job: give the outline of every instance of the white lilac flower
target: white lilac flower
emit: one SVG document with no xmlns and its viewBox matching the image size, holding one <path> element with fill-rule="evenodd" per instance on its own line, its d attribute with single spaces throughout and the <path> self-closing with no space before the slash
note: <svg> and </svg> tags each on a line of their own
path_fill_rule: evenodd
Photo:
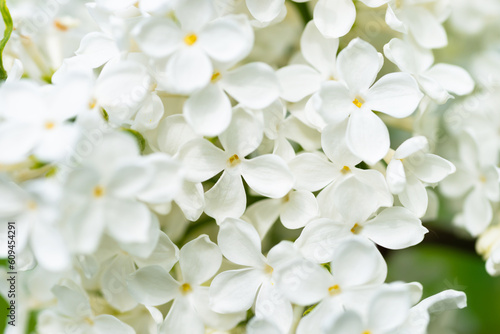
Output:
<svg viewBox="0 0 500 334">
<path fill-rule="evenodd" d="M 337 61 L 337 70 L 342 81 L 333 81 L 325 83 L 315 97 L 315 107 L 327 123 L 339 123 L 347 119 L 347 126 L 346 139 L 349 149 L 358 157 L 371 165 L 383 158 L 388 151 L 390 146 L 389 133 L 385 124 L 373 111 L 381 112 L 396 118 L 403 118 L 412 114 L 420 102 L 422 95 L 414 78 L 406 73 L 390 73 L 384 76 L 374 83 L 377 75 L 383 63 L 382 55 L 377 52 L 375 48 L 363 40 L 356 38 L 350 42 L 348 46 L 340 52 Z"/>
<path fill-rule="evenodd" d="M 277 285 L 281 286 L 284 295 L 295 304 L 306 306 L 318 303 L 310 312 L 301 319 L 297 329 L 297 334 L 308 333 L 320 333 L 323 325 L 328 318 L 343 312 L 344 308 L 348 308 L 364 299 L 370 289 L 375 289 L 383 283 L 386 277 L 387 269 L 385 261 L 373 244 L 360 238 L 352 238 L 339 244 L 330 263 L 331 273 L 325 268 L 319 265 L 305 265 L 302 259 L 291 261 L 286 267 L 279 270 L 276 279 Z"/>
<path fill-rule="evenodd" d="M 195 182 L 205 181 L 224 170 L 223 174 L 212 188 L 205 193 L 205 212 L 220 221 L 227 217 L 234 217 L 239 218 L 244 212 L 246 205 L 246 197 L 242 181 L 242 177 L 253 190 L 265 196 L 273 198 L 280 198 L 284 196 L 291 190 L 293 183 L 293 176 L 289 171 L 285 161 L 277 156 L 268 154 L 249 159 L 245 158 L 258 147 L 262 139 L 263 132 L 261 124 L 253 116 L 239 107 L 234 113 L 231 123 L 227 130 L 219 136 L 220 141 L 224 151 L 215 146 L 205 139 L 195 139 L 185 144 L 179 153 L 179 157 L 185 168 L 186 179 Z"/>
<path fill-rule="evenodd" d="M 455 163 L 457 169 L 456 172 L 445 179 L 441 182 L 440 189 L 444 195 L 453 198 L 465 195 L 465 200 L 462 208 L 462 212 L 455 216 L 454 222 L 460 226 L 463 226 L 472 236 L 477 236 L 485 230 L 491 223 L 493 216 L 493 211 L 492 202 L 498 202 L 500 199 L 500 173 L 498 169 L 487 161 L 479 153 L 477 140 L 469 133 L 464 133 L 459 141 L 460 153 L 460 160 Z"/>
<path fill-rule="evenodd" d="M 160 60 L 165 59 L 163 71 L 167 79 L 169 88 L 177 93 L 188 94 L 202 88 L 208 84 L 214 72 L 214 65 L 219 64 L 235 63 L 245 57 L 249 52 L 253 44 L 253 32 L 250 28 L 245 18 L 236 16 L 227 16 L 216 18 L 212 1 L 200 0 L 186 0 L 178 2 L 175 8 L 175 13 L 178 23 L 168 18 L 152 17 L 143 19 L 133 31 L 135 39 L 142 51 L 154 59 Z"/>
<path fill-rule="evenodd" d="M 406 207 L 414 212 L 418 217 L 422 217 L 426 212 L 428 205 L 428 199 L 424 184 L 435 184 L 441 181 L 449 175 L 454 173 L 456 169 L 452 163 L 434 154 L 428 153 L 429 149 L 429 144 L 427 139 L 422 136 L 417 136 L 409 139 L 402 143 L 399 148 L 395 151 L 387 166 L 386 177 L 390 189 L 393 194 L 397 194 L 402 204 Z"/>
<path fill-rule="evenodd" d="M 442 24 L 448 17 L 450 12 L 449 7 L 450 2 L 446 0 L 417 1 L 413 0 L 391 0 L 388 4 L 385 19 L 386 23 L 394 30 L 405 34 L 410 34 L 417 43 L 422 47 L 428 49 L 442 48 L 448 44 L 447 34 Z"/>
<path fill-rule="evenodd" d="M 245 268 L 225 271 L 216 276 L 210 285 L 210 306 L 214 311 L 222 313 L 232 313 L 245 311 L 249 309 L 255 304 L 255 314 L 259 317 L 268 319 L 277 324 L 282 331 L 286 333 L 290 329 L 293 315 L 290 301 L 283 297 L 283 293 L 276 281 L 276 273 L 284 264 L 289 262 L 290 254 L 286 243 L 281 243 L 272 248 L 265 258 L 261 251 L 261 240 L 255 228 L 248 223 L 238 219 L 228 218 L 221 223 L 218 238 L 218 243 L 223 255 L 232 262 Z"/>
<path fill-rule="evenodd" d="M 107 314 L 96 315 L 93 311 L 87 294 L 79 285 L 72 281 L 67 280 L 53 287 L 52 291 L 57 298 L 58 302 L 56 309 L 46 309 L 39 315 L 37 329 L 41 334 L 58 333 L 64 333 L 69 330 L 75 333 L 82 333 L 102 334 L 106 333 L 115 334 L 121 333 L 128 334 L 135 334 L 133 328 L 119 320 L 114 316 Z"/>
<path fill-rule="evenodd" d="M 222 330 L 232 328 L 243 319 L 244 314 L 236 312 L 229 314 L 219 314 L 208 308 L 209 288 L 201 285 L 211 278 L 219 269 L 222 259 L 221 253 L 216 244 L 212 243 L 206 235 L 202 235 L 181 248 L 179 258 L 180 274 L 179 280 L 175 280 L 163 266 L 152 265 L 141 268 L 128 279 L 128 289 L 138 302 L 148 306 L 154 306 L 163 304 L 173 300 L 174 301 L 158 333 L 205 333 L 205 325 Z"/>
<path fill-rule="evenodd" d="M 471 93 L 474 87 L 474 81 L 467 72 L 461 67 L 449 64 L 440 63 L 433 65 L 434 61 L 434 57 L 431 51 L 415 45 L 407 40 L 406 41 L 395 38 L 384 46 L 384 54 L 390 61 L 397 65 L 401 71 L 412 74 L 419 84 L 422 90 L 430 97 L 438 103 L 443 104 L 450 98 L 454 98 L 451 93 L 461 96 Z"/>
<path fill-rule="evenodd" d="M 58 85 L 50 85 L 40 86 L 29 80 L 11 81 L 2 85 L 0 89 L 0 98 L 2 105 L 0 112 L 0 149 L 2 153 L 0 157 L 0 163 L 11 164 L 20 162 L 32 155 L 45 162 L 50 162 L 62 159 L 70 154 L 80 134 L 77 127 L 68 120 L 87 110 L 90 99 L 90 88 L 86 76 L 79 73 L 72 73 L 64 78 Z"/>
</svg>

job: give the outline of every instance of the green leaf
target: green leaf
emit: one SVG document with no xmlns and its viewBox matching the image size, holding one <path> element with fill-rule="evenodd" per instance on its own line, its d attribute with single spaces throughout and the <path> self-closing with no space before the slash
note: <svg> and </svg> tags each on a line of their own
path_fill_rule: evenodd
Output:
<svg viewBox="0 0 500 334">
<path fill-rule="evenodd" d="M 7 73 L 3 66 L 3 60 L 2 56 L 5 46 L 10 38 L 13 28 L 13 22 L 5 0 L 0 0 L 0 10 L 5 26 L 4 36 L 0 43 L 0 81 L 5 81 L 7 78 Z"/>
</svg>

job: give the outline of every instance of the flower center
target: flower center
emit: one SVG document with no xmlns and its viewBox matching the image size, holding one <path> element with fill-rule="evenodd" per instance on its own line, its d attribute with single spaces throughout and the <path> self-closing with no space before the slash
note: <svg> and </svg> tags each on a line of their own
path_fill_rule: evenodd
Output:
<svg viewBox="0 0 500 334">
<path fill-rule="evenodd" d="M 27 202 L 27 208 L 32 211 L 37 209 L 37 203 L 35 201 L 31 200 Z"/>
<path fill-rule="evenodd" d="M 50 130 L 54 128 L 55 127 L 55 123 L 51 121 L 47 121 L 44 125 L 44 127 L 48 130 Z"/>
<path fill-rule="evenodd" d="M 95 198 L 99 198 L 103 196 L 104 194 L 104 189 L 103 187 L 98 185 L 99 186 L 94 187 L 93 191 L 93 195 Z"/>
<path fill-rule="evenodd" d="M 356 222 L 352 228 L 351 227 L 351 232 L 354 234 L 359 234 L 361 231 L 363 227 L 357 223 Z"/>
<path fill-rule="evenodd" d="M 349 167 L 348 166 L 344 166 L 341 170 L 340 172 L 345 175 L 346 174 L 347 174 L 351 171 Z"/>
<path fill-rule="evenodd" d="M 242 162 L 237 154 L 233 154 L 227 161 L 227 162 L 230 167 L 234 167 L 238 165 L 238 164 Z"/>
<path fill-rule="evenodd" d="M 365 103 L 364 99 L 360 98 L 362 97 L 357 96 L 353 101 L 353 104 L 357 106 L 359 108 L 361 108 L 364 103 Z"/>
<path fill-rule="evenodd" d="M 189 283 L 185 283 L 181 285 L 180 288 L 179 288 L 182 294 L 185 295 L 191 292 L 192 292 L 192 288 L 190 284 Z"/>
<path fill-rule="evenodd" d="M 184 40 L 185 44 L 187 44 L 189 46 L 193 45 L 197 40 L 197 35 L 195 34 L 189 34 L 185 36 Z"/>
<path fill-rule="evenodd" d="M 215 71 L 212 76 L 211 78 L 211 82 L 215 82 L 219 80 L 221 75 L 221 73 L 217 71 Z"/>
<path fill-rule="evenodd" d="M 340 294 L 341 290 L 339 286 L 339 285 L 336 284 L 328 288 L 328 291 L 331 296 L 333 296 L 339 294 Z"/>
<path fill-rule="evenodd" d="M 270 265 L 266 264 L 266 268 L 265 266 L 264 271 L 266 274 L 272 274 L 274 270 Z"/>
<path fill-rule="evenodd" d="M 361 334 L 371 334 L 371 331 L 367 331 L 369 330 L 365 331 Z"/>
</svg>

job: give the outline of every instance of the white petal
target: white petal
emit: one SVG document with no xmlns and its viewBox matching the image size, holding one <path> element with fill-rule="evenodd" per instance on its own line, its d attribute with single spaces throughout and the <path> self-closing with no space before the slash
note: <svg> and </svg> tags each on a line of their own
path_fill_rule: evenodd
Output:
<svg viewBox="0 0 500 334">
<path fill-rule="evenodd" d="M 427 138 L 423 136 L 415 136 L 403 142 L 394 153 L 394 159 L 404 159 L 420 151 L 427 151 L 429 148 L 429 144 Z"/>
<path fill-rule="evenodd" d="M 452 174 L 447 177 L 440 183 L 439 187 L 441 191 L 444 195 L 448 197 L 455 198 L 463 195 L 473 186 L 474 182 L 473 178 L 471 178 L 468 171 L 459 166 L 456 172 Z"/>
<path fill-rule="evenodd" d="M 128 293 L 126 279 L 135 272 L 136 268 L 131 257 L 119 254 L 115 257 L 103 264 L 104 269 L 100 278 L 101 290 L 106 300 L 113 307 L 121 312 L 125 312 L 131 310 L 137 305 L 137 301 Z"/>
<path fill-rule="evenodd" d="M 44 268 L 51 271 L 60 271 L 67 270 L 71 264 L 70 252 L 61 231 L 55 226 L 43 223 L 41 220 L 32 226 L 31 237 L 31 246 L 34 253 L 39 264 Z M 7 245 L 7 240 L 5 240 L 5 245 Z"/>
<path fill-rule="evenodd" d="M 329 81 L 323 84 L 319 92 L 313 96 L 311 100 L 313 101 L 314 107 L 327 123 L 338 123 L 346 119 L 351 113 L 355 112 L 357 108 L 353 103 L 352 95 L 348 89 L 343 83 L 334 81 Z"/>
<path fill-rule="evenodd" d="M 135 196 L 137 192 L 141 191 L 149 183 L 152 176 L 152 171 L 147 168 L 144 164 L 137 163 L 130 163 L 119 166 L 109 181 L 107 187 L 112 195 L 116 197 L 126 198 L 130 198 Z"/>
<path fill-rule="evenodd" d="M 336 70 L 336 58 L 339 42 L 338 38 L 327 38 L 323 36 L 315 25 L 314 20 L 307 23 L 302 34 L 300 42 L 301 46 L 301 51 L 305 59 L 321 73 L 333 75 Z"/>
<path fill-rule="evenodd" d="M 281 11 L 284 4 L 284 0 L 246 0 L 246 4 L 249 10 L 253 17 L 262 22 L 269 22 L 273 20 L 278 16 Z"/>
<path fill-rule="evenodd" d="M 418 85 L 414 78 L 410 75 L 406 73 L 391 73 L 386 75 L 379 80 L 371 87 L 366 96 L 366 107 L 372 110 L 382 112 L 397 118 L 403 118 L 408 116 L 415 111 L 424 95 L 419 90 Z"/>
<path fill-rule="evenodd" d="M 405 24 L 398 18 L 394 12 L 394 11 L 390 4 L 389 4 L 386 11 L 385 20 L 388 26 L 390 27 L 394 30 L 400 32 L 404 34 L 407 34 L 407 28 Z"/>
<path fill-rule="evenodd" d="M 212 63 L 206 54 L 196 45 L 183 47 L 171 56 L 168 62 L 166 70 L 166 77 L 168 77 L 172 86 L 181 94 L 190 94 L 197 90 L 202 88 L 209 84 L 213 71 Z"/>
<path fill-rule="evenodd" d="M 249 206 L 245 212 L 244 217 L 245 220 L 251 222 L 258 232 L 262 240 L 269 230 L 276 221 L 280 215 L 280 208 L 282 204 L 282 199 L 265 199 L 256 202 Z"/>
<path fill-rule="evenodd" d="M 341 289 L 344 287 L 360 287 L 375 284 L 382 284 L 385 280 L 387 273 L 387 266 L 384 259 L 374 244 L 370 241 L 363 238 L 349 238 L 342 242 L 336 250 L 331 263 L 331 270 L 336 283 L 339 284 Z"/>
<path fill-rule="evenodd" d="M 248 160 L 242 162 L 241 167 L 241 174 L 250 187 L 261 195 L 272 198 L 280 198 L 286 195 L 291 189 L 294 183 L 294 179 L 284 160 L 275 155 L 267 154 Z"/>
<path fill-rule="evenodd" d="M 393 194 L 397 194 L 401 193 L 404 189 L 406 185 L 406 175 L 402 161 L 397 159 L 390 161 L 387 167 L 386 174 L 386 178 L 389 188 Z"/>
<path fill-rule="evenodd" d="M 179 255 L 179 250 L 177 247 L 164 232 L 160 231 L 158 241 L 152 253 L 146 258 L 135 257 L 134 260 L 139 268 L 151 265 L 161 265 L 165 270 L 170 271 L 174 265 L 178 261 Z"/>
<path fill-rule="evenodd" d="M 200 287 L 194 291 L 195 295 L 193 297 L 193 303 L 197 313 L 203 320 L 206 327 L 209 327 L 220 330 L 229 330 L 235 327 L 237 324 L 246 319 L 246 312 L 242 312 L 225 314 L 217 313 L 213 311 L 210 307 L 209 296 L 209 287 Z"/>
<path fill-rule="evenodd" d="M 333 276 L 322 266 L 303 259 L 297 259 L 297 260 L 277 270 L 276 279 L 278 286 L 282 288 L 283 293 L 292 303 L 304 306 L 317 303 L 328 295 L 328 288 L 334 284 Z"/>
<path fill-rule="evenodd" d="M 411 309 L 408 318 L 402 327 L 410 333 L 426 333 L 430 318 L 430 314 L 458 308 L 462 309 L 467 306 L 466 295 L 462 292 L 451 290 L 446 290 L 425 299 Z"/>
<path fill-rule="evenodd" d="M 456 168 L 452 163 L 445 159 L 433 154 L 425 154 L 424 158 L 418 163 L 415 161 L 412 165 L 412 160 L 408 158 L 408 167 L 414 174 L 418 178 L 422 181 L 428 183 L 435 183 L 439 182 L 449 175 L 455 172 Z"/>
<path fill-rule="evenodd" d="M 293 319 L 293 311 L 291 302 L 282 294 L 280 289 L 274 284 L 269 281 L 263 283 L 257 297 L 255 305 L 255 313 L 257 318 L 266 318 L 276 323 L 283 333 L 289 332 Z"/>
<path fill-rule="evenodd" d="M 382 5 L 389 2 L 389 0 L 361 0 L 361 2 L 362 2 L 369 7 L 373 7 L 372 8 L 383 6 Z"/>
<path fill-rule="evenodd" d="M 335 123 L 327 125 L 323 130 L 321 134 L 321 145 L 325 153 L 331 161 L 335 163 L 336 167 L 350 166 L 354 166 L 361 162 L 361 160 L 351 152 L 346 143 L 346 134 L 348 121 L 346 120 L 340 123 Z"/>
<path fill-rule="evenodd" d="M 276 72 L 283 91 L 281 97 L 286 100 L 292 102 L 297 102 L 319 90 L 322 79 L 320 74 L 310 66 L 300 64 L 296 64 L 281 68 Z"/>
<path fill-rule="evenodd" d="M 280 88 L 278 78 L 273 69 L 267 64 L 260 62 L 254 62 L 239 67 L 224 74 L 221 79 L 221 85 L 225 91 L 246 107 L 253 109 L 260 109 L 268 106 L 280 96 Z"/>
<path fill-rule="evenodd" d="M 160 204 L 169 202 L 175 198 L 179 193 L 184 182 L 181 175 L 181 167 L 178 161 L 163 153 L 154 153 L 146 156 L 145 161 L 154 173 L 154 180 L 136 196 L 141 200 L 151 204 Z"/>
<path fill-rule="evenodd" d="M 428 198 L 427 193 L 424 186 L 421 181 L 417 179 L 414 175 L 407 175 L 407 183 L 404 191 L 399 194 L 399 199 L 404 206 L 414 212 L 418 217 L 422 217 L 425 213 L 427 209 L 428 203 Z"/>
<path fill-rule="evenodd" d="M 148 55 L 154 58 L 162 58 L 168 56 L 181 47 L 183 35 L 180 29 L 173 21 L 162 18 L 150 18 L 143 21 L 134 29 L 132 33 L 140 49 Z"/>
<path fill-rule="evenodd" d="M 390 332 L 403 323 L 407 317 L 412 304 L 410 290 L 405 286 L 395 285 L 397 286 L 387 286 L 380 290 L 375 295 L 370 303 L 370 313 L 368 317 L 368 325 L 374 332 L 385 333 Z"/>
<path fill-rule="evenodd" d="M 216 136 L 225 130 L 231 121 L 231 104 L 227 96 L 218 85 L 210 84 L 203 88 L 193 93 L 184 104 L 183 110 L 186 121 L 191 125 L 196 133 L 207 136 Z"/>
<path fill-rule="evenodd" d="M 134 121 L 134 128 L 141 130 L 144 128 L 150 130 L 156 129 L 165 112 L 163 103 L 160 97 L 155 94 L 151 94 L 144 104 L 139 110 L 136 115 Z"/>
<path fill-rule="evenodd" d="M 490 223 L 492 219 L 492 208 L 490 203 L 480 189 L 474 189 L 466 198 L 464 203 L 463 216 L 463 220 L 465 224 L 466 229 L 474 236 L 476 236 L 483 232 Z"/>
<path fill-rule="evenodd" d="M 392 207 L 384 210 L 373 219 L 366 223 L 363 228 L 362 233 L 378 244 L 389 249 L 400 249 L 409 247 L 419 243 L 424 239 L 424 234 L 428 232 L 426 228 L 422 226 L 422 222 L 416 217 L 414 213 L 403 207 Z"/>
<path fill-rule="evenodd" d="M 12 164 L 20 162 L 28 157 L 31 151 L 40 139 L 42 132 L 40 128 L 35 124 L 32 125 L 27 123 L 9 122 L 4 122 L 0 126 L 0 149 L 2 153 L 0 158 L 0 162 L 6 164 Z"/>
<path fill-rule="evenodd" d="M 390 143 L 389 134 L 386 126 L 381 119 L 369 110 L 362 110 L 362 109 L 352 113 L 348 123 L 346 142 L 353 153 L 370 165 L 374 164 L 385 156 L 389 149 Z"/>
<path fill-rule="evenodd" d="M 254 269 L 242 269 L 238 270 L 231 270 L 223 272 L 215 277 L 210 286 L 210 305 L 213 310 L 220 313 L 233 313 L 248 310 L 253 304 L 257 291 L 261 285 L 265 276 L 262 271 Z"/>
<path fill-rule="evenodd" d="M 358 314 L 352 311 L 348 310 L 344 313 L 343 313 L 337 317 L 332 319 L 334 321 L 327 321 L 325 325 L 325 334 L 341 333 L 344 334 L 353 334 L 362 333 L 364 325 L 362 319 Z"/>
<path fill-rule="evenodd" d="M 75 54 L 85 59 L 85 64 L 92 68 L 96 68 L 101 66 L 115 56 L 118 56 L 120 51 L 114 39 L 101 32 L 91 32 L 84 36 L 81 41 L 78 49 Z"/>
<path fill-rule="evenodd" d="M 158 142 L 158 146 L 161 151 L 173 156 L 179 151 L 183 144 L 197 137 L 195 133 L 185 120 L 183 116 L 178 114 L 176 115 L 172 115 L 165 118 L 160 122 L 157 128 L 158 134 L 157 140 Z"/>
<path fill-rule="evenodd" d="M 317 154 L 309 153 L 303 153 L 294 158 L 289 164 L 290 169 L 297 180 L 293 188 L 300 190 L 316 191 L 323 188 L 336 179 L 339 175 L 337 168 L 331 163 Z"/>
<path fill-rule="evenodd" d="M 145 204 L 133 200 L 119 199 L 115 199 L 107 198 L 105 204 L 105 218 L 107 222 L 107 229 L 109 234 L 118 241 L 125 242 L 143 242 L 147 241 L 149 227 L 151 223 L 151 213 L 148 209 Z"/>
<path fill-rule="evenodd" d="M 218 243 L 223 255 L 229 260 L 234 263 L 241 265 L 263 268 L 265 265 L 265 259 L 261 253 L 261 240 L 255 228 L 250 224 L 244 221 L 238 219 L 228 218 L 221 223 L 218 238 Z"/>
<path fill-rule="evenodd" d="M 136 300 L 142 304 L 150 306 L 161 305 L 171 300 L 180 294 L 179 283 L 174 280 L 163 267 L 157 266 L 148 266 L 138 270 L 127 279 L 128 289 L 132 296 L 134 296 Z"/>
<path fill-rule="evenodd" d="M 215 9 L 211 1 L 197 0 L 185 0 L 181 1 L 177 1 L 177 5 L 175 9 L 175 14 L 181 24 L 183 31 L 192 32 L 196 32 L 201 29 L 204 25 L 212 19 L 215 13 Z"/>
<path fill-rule="evenodd" d="M 404 12 L 404 19 L 407 23 L 410 31 L 417 43 L 423 47 L 429 49 L 440 48 L 446 46 L 448 42 L 446 32 L 438 20 L 425 8 L 418 6 L 412 6 L 411 9 Z"/>
<path fill-rule="evenodd" d="M 201 139 L 195 139 L 183 145 L 179 153 L 179 158 L 182 162 L 185 169 L 185 175 L 187 179 L 193 182 L 199 182 L 204 181 L 214 176 L 226 167 L 226 154 L 207 140 L 199 138 Z"/>
<path fill-rule="evenodd" d="M 211 278 L 219 270 L 222 260 L 222 255 L 217 245 L 210 241 L 207 235 L 202 235 L 184 245 L 180 251 L 179 263 L 184 281 L 196 285 L 200 285 Z"/>
<path fill-rule="evenodd" d="M 300 236 L 295 242 L 295 246 L 300 250 L 304 257 L 316 263 L 325 263 L 332 260 L 335 248 L 339 245 L 338 241 L 350 235 L 350 230 L 344 226 L 346 225 L 329 219 L 322 218 L 313 221 L 306 225 Z"/>
<path fill-rule="evenodd" d="M 237 154 L 241 159 L 256 150 L 262 141 L 263 133 L 263 127 L 261 122 L 252 114 L 241 108 L 235 108 L 231 122 L 229 126 L 219 137 L 222 146 L 228 154 Z"/>
<path fill-rule="evenodd" d="M 356 94 L 362 93 L 370 87 L 374 81 L 380 68 L 380 59 L 379 54 L 373 46 L 367 42 L 359 38 L 356 38 L 350 42 L 348 46 L 339 53 L 337 62 L 338 72 L 341 79 L 346 82 L 350 91 Z"/>
<path fill-rule="evenodd" d="M 450 99 L 454 97 L 449 94 L 447 90 L 438 82 L 434 79 L 424 74 L 421 74 L 416 77 L 422 91 L 424 93 L 437 103 L 442 104 L 446 103 Z"/>
<path fill-rule="evenodd" d="M 453 65 L 440 63 L 433 66 L 426 74 L 438 82 L 448 91 L 458 95 L 465 95 L 471 93 L 474 88 L 474 82 L 472 78 L 467 71 L 460 67 Z"/>
<path fill-rule="evenodd" d="M 289 229 L 296 229 L 304 226 L 313 219 L 319 217 L 319 208 L 316 199 L 312 193 L 307 191 L 300 191 L 290 192 L 289 199 L 283 206 L 282 211 L 280 216 L 282 224 Z"/>
<path fill-rule="evenodd" d="M 300 119 L 292 115 L 285 119 L 282 130 L 285 137 L 294 141 L 300 144 L 305 150 L 310 151 L 314 151 L 318 150 L 321 146 L 321 136 L 319 132 L 315 129 L 307 125 Z"/>
<path fill-rule="evenodd" d="M 205 213 L 214 218 L 219 222 L 228 217 L 240 218 L 243 214 L 246 206 L 246 196 L 245 191 L 240 174 L 225 171 L 215 185 L 210 190 L 205 193 L 205 199 L 206 203 L 205 208 Z"/>
<path fill-rule="evenodd" d="M 185 298 L 176 298 L 160 329 L 159 334 L 168 334 L 172 333 L 185 334 L 200 334 L 204 333 L 204 325 L 202 320 L 192 305 L 189 299 Z"/>
<path fill-rule="evenodd" d="M 408 72 L 411 74 L 418 74 L 430 68 L 434 61 L 433 55 L 431 51 L 412 44 L 411 42 L 402 40 L 394 37 L 391 41 L 384 46 L 384 53 L 387 58 L 396 65 L 404 72 Z"/>
<path fill-rule="evenodd" d="M 201 215 L 203 211 L 205 204 L 204 194 L 203 187 L 200 183 L 193 183 L 188 181 L 184 181 L 182 185 L 181 191 L 177 195 L 175 199 L 175 203 L 179 206 L 182 211 L 187 219 L 191 221 L 196 221 Z"/>
<path fill-rule="evenodd" d="M 227 63 L 232 63 L 243 59 L 250 51 L 253 44 L 253 36 L 247 34 L 248 24 L 245 19 L 245 26 L 241 21 L 229 16 L 225 16 L 212 21 L 205 27 L 199 36 L 198 42 L 200 45 L 211 58 L 218 62 Z"/>
<path fill-rule="evenodd" d="M 93 333 L 98 334 L 134 334 L 135 330 L 132 327 L 113 316 L 106 314 L 102 314 L 93 319 L 94 323 L 93 329 Z"/>
<path fill-rule="evenodd" d="M 319 0 L 314 9 L 314 22 L 322 34 L 327 37 L 333 37 L 337 38 L 346 35 L 350 30 L 355 21 L 356 13 L 355 6 L 351 0 L 341 0 L 335 1 Z"/>
</svg>

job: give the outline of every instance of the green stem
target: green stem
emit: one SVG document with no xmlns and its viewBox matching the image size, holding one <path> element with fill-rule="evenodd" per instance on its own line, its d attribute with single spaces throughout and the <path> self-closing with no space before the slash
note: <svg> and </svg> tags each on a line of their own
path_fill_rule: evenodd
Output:
<svg viewBox="0 0 500 334">
<path fill-rule="evenodd" d="M 3 66 L 3 59 L 2 57 L 3 51 L 11 35 L 13 28 L 13 22 L 5 0 L 0 0 L 0 10 L 5 26 L 4 36 L 0 43 L 0 81 L 5 81 L 7 78 L 7 74 Z"/>
</svg>

